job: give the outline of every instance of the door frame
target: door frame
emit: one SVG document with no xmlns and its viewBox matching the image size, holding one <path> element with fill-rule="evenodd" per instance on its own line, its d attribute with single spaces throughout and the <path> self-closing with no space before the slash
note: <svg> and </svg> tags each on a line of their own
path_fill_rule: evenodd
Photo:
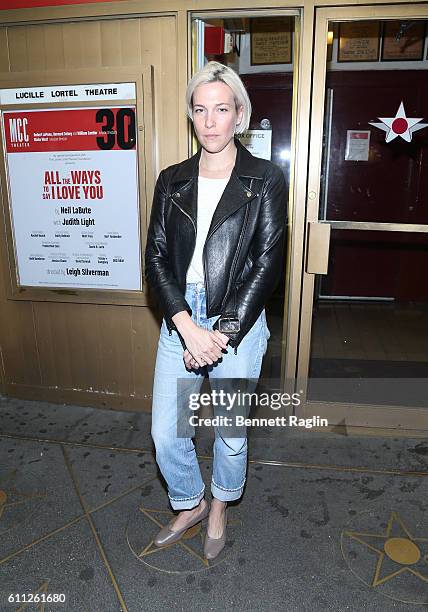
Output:
<svg viewBox="0 0 428 612">
<path fill-rule="evenodd" d="M 325 97 L 327 40 L 329 21 L 348 21 L 394 19 L 428 18 L 428 5 L 411 4 L 407 5 L 392 5 L 378 5 L 334 7 L 321 7 L 315 9 L 314 27 L 314 53 L 312 89 L 312 104 L 310 118 L 310 132 L 308 158 L 308 174 L 304 249 L 303 260 L 306 264 L 302 272 L 302 285 L 296 381 L 296 390 L 300 393 L 301 403 L 296 410 L 296 415 L 305 418 L 315 415 L 327 418 L 329 425 L 346 424 L 346 426 L 390 429 L 407 431 L 412 430 L 421 431 L 426 429 L 426 410 L 422 408 L 350 403 L 337 404 L 323 401 L 308 401 L 307 389 L 311 339 L 313 302 L 316 273 L 308 271 L 307 261 L 309 241 L 309 228 L 316 229 L 323 225 L 333 227 L 341 223 L 341 228 L 346 229 L 342 222 L 319 222 L 318 214 L 320 203 L 320 185 L 323 131 L 324 127 L 324 101 Z M 408 226 L 400 227 L 401 224 L 388 224 L 393 226 L 386 231 L 409 230 Z M 328 232 L 321 231 L 322 240 L 328 240 Z M 428 225 L 418 231 L 428 231 Z"/>
<path fill-rule="evenodd" d="M 290 16 L 294 17 L 293 66 L 293 82 L 291 112 L 292 120 L 290 146 L 290 175 L 288 194 L 288 212 L 287 243 L 284 256 L 284 265 L 286 269 L 282 335 L 281 340 L 281 363 L 280 378 L 273 381 L 275 388 L 279 387 L 284 392 L 292 394 L 294 390 L 295 380 L 300 300 L 300 279 L 303 250 L 304 212 L 304 197 L 306 180 L 309 104 L 311 69 L 313 8 L 304 9 L 301 1 L 279 7 L 263 8 L 263 17 L 273 17 Z M 260 16 L 261 6 L 256 7 L 227 9 L 220 8 L 189 11 L 188 16 L 188 79 L 200 68 L 197 51 L 197 34 L 193 25 L 196 19 L 252 17 Z M 197 151 L 197 141 L 189 125 L 189 156 Z M 308 44 L 304 44 L 303 36 Z"/>
</svg>

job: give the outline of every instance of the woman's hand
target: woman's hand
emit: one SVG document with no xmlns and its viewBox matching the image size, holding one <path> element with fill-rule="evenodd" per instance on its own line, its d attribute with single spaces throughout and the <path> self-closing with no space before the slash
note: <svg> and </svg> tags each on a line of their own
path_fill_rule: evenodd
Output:
<svg viewBox="0 0 428 612">
<path fill-rule="evenodd" d="M 186 369 L 190 370 L 193 369 L 197 369 L 200 367 L 199 366 L 192 356 L 188 350 L 187 348 L 183 353 L 183 358 L 185 365 Z"/>
<path fill-rule="evenodd" d="M 187 369 L 197 369 L 206 365 L 210 365 L 216 362 L 222 355 L 222 349 L 226 349 L 229 337 L 217 330 L 211 331 L 196 326 L 191 333 L 186 334 L 186 337 L 183 336 L 187 348 L 182 355 Z"/>
</svg>

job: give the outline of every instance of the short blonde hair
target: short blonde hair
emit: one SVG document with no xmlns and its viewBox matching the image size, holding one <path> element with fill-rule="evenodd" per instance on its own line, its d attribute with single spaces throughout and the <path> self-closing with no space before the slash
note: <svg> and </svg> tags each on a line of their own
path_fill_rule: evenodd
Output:
<svg viewBox="0 0 428 612">
<path fill-rule="evenodd" d="M 243 108 L 243 116 L 240 124 L 236 126 L 235 133 L 241 133 L 247 130 L 249 126 L 252 109 L 250 100 L 244 84 L 236 72 L 232 69 L 225 65 L 215 61 L 210 61 L 192 77 L 187 86 L 186 94 L 187 114 L 193 122 L 193 114 L 192 101 L 194 90 L 200 85 L 217 81 L 223 82 L 230 87 L 233 93 L 237 110 L 242 104 Z"/>
</svg>

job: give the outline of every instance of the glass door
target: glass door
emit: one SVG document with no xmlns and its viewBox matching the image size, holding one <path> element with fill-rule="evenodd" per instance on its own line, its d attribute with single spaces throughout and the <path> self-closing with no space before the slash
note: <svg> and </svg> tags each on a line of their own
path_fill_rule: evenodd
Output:
<svg viewBox="0 0 428 612">
<path fill-rule="evenodd" d="M 232 68 L 239 74 L 245 85 L 251 102 L 252 111 L 249 129 L 238 137 L 243 145 L 255 156 L 270 160 L 280 167 L 288 185 L 292 183 L 293 167 L 293 135 L 296 129 L 296 117 L 301 14 L 299 9 L 283 9 L 204 11 L 191 14 L 191 70 L 192 74 L 213 59 Z M 291 266 L 287 263 L 283 268 L 277 287 L 266 304 L 267 321 L 270 333 L 267 351 L 264 357 L 261 378 L 270 389 L 280 390 L 281 382 L 281 370 L 285 361 L 285 351 L 288 346 L 286 337 L 288 317 L 287 293 Z M 288 205 L 290 222 L 287 235 L 292 233 L 292 194 L 290 190 Z M 290 239 L 285 259 L 290 260 Z M 290 386 L 294 381 L 287 380 L 287 391 L 291 391 Z M 197 141 L 193 139 L 193 152 L 197 150 Z"/>
<path fill-rule="evenodd" d="M 305 417 L 316 415 L 327 418 L 330 424 L 417 430 L 428 429 L 428 284 L 425 279 L 428 268 L 428 104 L 427 9 L 415 5 L 401 6 L 327 8 L 319 9 L 316 16 L 305 256 L 298 366 L 299 390 L 304 398 L 298 412 Z"/>
</svg>

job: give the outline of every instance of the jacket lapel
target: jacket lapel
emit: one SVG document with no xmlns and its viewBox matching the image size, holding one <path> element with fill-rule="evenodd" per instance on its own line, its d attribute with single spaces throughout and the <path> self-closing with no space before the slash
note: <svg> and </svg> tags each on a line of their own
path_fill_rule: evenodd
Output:
<svg viewBox="0 0 428 612">
<path fill-rule="evenodd" d="M 235 165 L 232 171 L 230 179 L 225 188 L 213 215 L 207 238 L 208 239 L 217 228 L 229 216 L 245 204 L 249 202 L 259 194 L 245 183 L 253 183 L 244 179 L 263 178 L 262 168 L 258 158 L 252 156 L 236 137 L 235 142 L 237 149 Z M 198 185 L 199 161 L 201 153 L 201 148 L 197 153 L 189 159 L 180 164 L 171 185 L 171 196 L 174 202 L 184 213 L 190 217 L 196 228 L 197 220 L 197 207 Z"/>
<path fill-rule="evenodd" d="M 252 200 L 256 195 L 250 188 L 246 187 L 239 178 L 235 171 L 232 172 L 230 179 L 225 188 L 212 217 L 211 224 L 207 236 L 207 240 L 208 240 L 217 227 L 223 223 L 225 219 L 231 215 L 242 206 Z"/>
<path fill-rule="evenodd" d="M 196 229 L 197 219 L 197 205 L 198 183 L 197 178 L 192 178 L 182 185 L 178 184 L 174 181 L 175 184 L 172 185 L 173 190 L 171 194 L 171 197 L 175 205 L 186 215 L 191 219 Z"/>
</svg>

